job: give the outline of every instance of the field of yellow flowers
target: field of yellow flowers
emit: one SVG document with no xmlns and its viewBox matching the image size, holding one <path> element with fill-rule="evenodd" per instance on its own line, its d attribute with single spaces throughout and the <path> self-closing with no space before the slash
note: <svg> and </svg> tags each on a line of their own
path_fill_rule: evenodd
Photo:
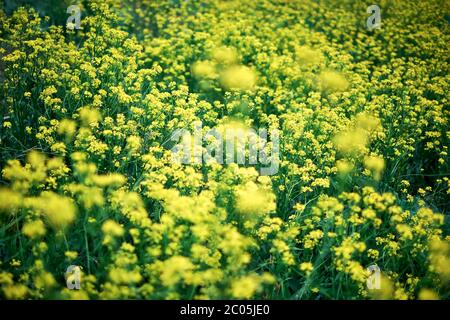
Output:
<svg viewBox="0 0 450 320">
<path fill-rule="evenodd" d="M 376 0 L 381 11 L 381 26 L 371 31 L 366 27 L 368 2 L 347 0 L 85 0 L 77 2 L 81 11 L 80 29 L 67 25 L 69 1 L 6 1 L 0 8 L 0 299 L 450 299 L 449 155 L 449 2 L 444 0 L 410 1 Z M 173 161 L 169 140 L 175 129 L 191 129 L 200 120 L 204 129 L 242 126 L 280 131 L 279 167 L 274 175 L 260 175 L 260 165 L 208 162 L 184 164 Z M 79 291 L 67 286 L 68 266 L 76 266 L 81 273 Z M 371 265 L 379 268 L 379 287 L 368 286 Z"/>
</svg>

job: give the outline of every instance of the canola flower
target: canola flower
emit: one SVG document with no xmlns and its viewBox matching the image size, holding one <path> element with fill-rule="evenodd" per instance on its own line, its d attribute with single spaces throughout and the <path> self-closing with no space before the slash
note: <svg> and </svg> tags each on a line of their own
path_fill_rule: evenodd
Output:
<svg viewBox="0 0 450 320">
<path fill-rule="evenodd" d="M 269 1 L 213 0 L 205 2 L 143 1 L 94 0 L 83 2 L 82 28 L 71 30 L 51 22 L 67 20 L 66 8 L 58 5 L 51 12 L 37 11 L 39 0 L 26 7 L 0 8 L 0 97 L 2 106 L 0 132 L 0 299 L 450 299 L 448 197 L 450 193 L 448 83 L 448 26 L 442 1 L 429 0 L 407 6 L 400 0 L 383 5 L 383 27 L 369 32 L 364 27 L 367 15 L 355 1 Z M 175 130 L 192 129 L 201 120 L 204 133 L 213 128 L 265 128 L 281 132 L 277 174 L 261 177 L 258 168 L 241 163 L 193 162 L 186 165 L 172 161 L 170 137 Z M 81 266 L 81 290 L 70 290 L 61 277 L 69 265 Z M 367 288 L 368 266 L 376 264 L 380 269 L 380 289 Z"/>
<path fill-rule="evenodd" d="M 233 66 L 226 69 L 222 72 L 220 76 L 222 85 L 227 89 L 230 90 L 236 89 L 241 90 L 252 90 L 255 86 L 257 81 L 257 77 L 255 73 L 251 68 L 244 66 Z"/>
</svg>

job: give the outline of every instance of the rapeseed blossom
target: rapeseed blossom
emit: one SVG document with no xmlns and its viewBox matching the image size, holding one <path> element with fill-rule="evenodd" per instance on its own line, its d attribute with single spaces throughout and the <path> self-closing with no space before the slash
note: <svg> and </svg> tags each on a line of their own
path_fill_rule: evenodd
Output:
<svg viewBox="0 0 450 320">
<path fill-rule="evenodd" d="M 83 9 L 82 30 L 69 30 L 63 25 L 47 25 L 67 18 L 65 10 L 47 11 L 34 2 L 27 7 L 0 8 L 0 85 L 2 108 L 0 131 L 1 175 L 0 198 L 0 299 L 274 299 L 448 299 L 450 275 L 448 221 L 449 170 L 448 47 L 446 12 L 437 0 L 406 6 L 400 0 L 383 7 L 383 25 L 373 33 L 362 27 L 364 19 L 351 2 L 270 1 L 211 0 L 202 8 L 193 0 L 179 6 L 165 1 L 141 0 L 138 7 L 119 0 L 91 0 Z M 199 136 L 216 129 L 220 134 L 260 128 L 279 132 L 278 172 L 270 177 L 260 175 L 263 164 L 207 161 L 173 162 L 171 136 L 177 130 L 193 131 L 200 122 Z M 81 290 L 69 290 L 61 274 L 70 265 L 80 266 Z M 367 268 L 374 265 L 380 268 L 380 289 L 369 288 L 370 273 Z M 206 150 L 205 142 L 195 146 L 195 134 L 180 137 L 203 156 Z M 257 145 L 269 151 L 274 144 L 251 133 Z M 403 25 L 398 19 L 408 16 L 420 17 Z M 208 144 L 221 142 L 209 136 Z"/>
</svg>

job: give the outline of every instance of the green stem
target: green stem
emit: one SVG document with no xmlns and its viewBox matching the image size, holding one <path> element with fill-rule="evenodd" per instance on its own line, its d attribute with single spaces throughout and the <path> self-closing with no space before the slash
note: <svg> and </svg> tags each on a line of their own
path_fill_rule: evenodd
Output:
<svg viewBox="0 0 450 320">
<path fill-rule="evenodd" d="M 91 273 L 90 264 L 90 259 L 89 248 L 87 235 L 86 224 L 86 219 L 84 225 L 83 223 L 84 235 L 85 245 L 87 260 L 87 267 L 89 275 Z M 86 216 L 87 218 L 87 213 Z"/>
</svg>

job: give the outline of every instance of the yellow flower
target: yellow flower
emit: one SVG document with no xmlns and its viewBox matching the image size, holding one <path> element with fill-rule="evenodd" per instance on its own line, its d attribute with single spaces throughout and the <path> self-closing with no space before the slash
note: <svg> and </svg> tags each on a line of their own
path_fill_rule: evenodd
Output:
<svg viewBox="0 0 450 320">
<path fill-rule="evenodd" d="M 339 152 L 350 155 L 363 153 L 368 142 L 368 135 L 366 131 L 361 129 L 356 129 L 354 130 L 348 130 L 340 133 L 335 136 L 333 141 L 335 146 Z"/>
<path fill-rule="evenodd" d="M 374 259 L 374 260 L 378 259 L 379 255 L 379 251 L 375 249 L 369 249 L 367 252 L 367 256 L 370 258 Z"/>
<path fill-rule="evenodd" d="M 51 151 L 64 155 L 66 154 L 66 146 L 63 142 L 60 142 L 53 144 L 50 149 L 52 150 Z"/>
<path fill-rule="evenodd" d="M 98 186 L 100 187 L 115 186 L 121 186 L 126 182 L 126 178 L 122 175 L 117 173 L 111 173 L 113 174 L 101 175 L 95 175 L 91 177 L 93 183 Z"/>
<path fill-rule="evenodd" d="M 334 71 L 323 71 L 319 76 L 319 82 L 323 90 L 334 92 L 339 91 L 345 91 L 348 87 L 349 85 L 347 80 L 341 74 Z"/>
<path fill-rule="evenodd" d="M 300 203 L 296 203 L 294 206 L 294 210 L 298 212 L 300 212 L 304 211 L 304 210 L 306 206 L 304 204 Z"/>
<path fill-rule="evenodd" d="M 76 214 L 76 207 L 71 199 L 54 193 L 52 192 L 46 191 L 41 193 L 40 197 L 28 198 L 25 199 L 25 205 L 30 208 L 34 209 L 40 212 L 45 216 L 52 226 L 58 229 L 63 228 L 73 222 L 75 218 Z"/>
<path fill-rule="evenodd" d="M 413 234 L 411 229 L 408 225 L 404 224 L 400 224 L 395 227 L 403 240 L 412 240 L 413 238 Z"/>
<path fill-rule="evenodd" d="M 192 272 L 195 267 L 189 259 L 185 257 L 181 256 L 174 256 L 164 261 L 161 272 L 161 280 L 164 286 L 170 287 L 174 285 L 180 281 L 190 276 Z"/>
<path fill-rule="evenodd" d="M 6 299 L 11 300 L 25 299 L 28 293 L 28 288 L 24 285 L 20 284 L 16 284 L 14 285 L 10 285 L 6 286 L 3 288 L 3 292 L 5 295 Z"/>
<path fill-rule="evenodd" d="M 81 121 L 83 126 L 88 127 L 94 124 L 95 124 L 101 120 L 101 115 L 99 111 L 95 109 L 91 109 L 86 107 L 80 109 L 79 114 Z"/>
<path fill-rule="evenodd" d="M 46 233 L 46 229 L 44 223 L 40 220 L 36 220 L 34 221 L 25 223 L 22 229 L 23 234 L 24 234 L 30 238 L 35 238 L 44 236 Z"/>
<path fill-rule="evenodd" d="M 120 237 L 124 234 L 124 230 L 122 226 L 114 221 L 110 219 L 104 222 L 102 226 L 102 231 L 105 235 L 109 235 L 115 237 Z"/>
<path fill-rule="evenodd" d="M 0 213 L 1 211 L 5 212 L 12 213 L 22 205 L 22 197 L 20 193 L 11 190 L 7 188 L 0 188 Z"/>
<path fill-rule="evenodd" d="M 275 198 L 274 194 L 270 190 L 265 190 L 260 187 L 255 183 L 250 181 L 244 185 L 239 187 L 235 192 L 236 196 L 236 208 L 238 212 L 249 218 L 256 216 L 263 216 L 270 212 L 274 211 L 276 209 Z"/>
<path fill-rule="evenodd" d="M 239 90 L 251 90 L 255 87 L 257 80 L 256 74 L 254 70 L 248 67 L 244 66 L 231 66 L 223 71 L 220 76 L 221 83 L 225 89 L 230 90 L 236 89 Z"/>
<path fill-rule="evenodd" d="M 78 256 L 78 253 L 75 251 L 66 251 L 65 254 L 66 257 L 71 260 L 75 260 Z"/>
<path fill-rule="evenodd" d="M 192 72 L 195 77 L 202 79 L 214 79 L 217 77 L 216 66 L 214 62 L 208 61 L 197 61 L 192 67 Z"/>
<path fill-rule="evenodd" d="M 230 47 L 224 46 L 223 47 L 219 47 L 214 49 L 212 53 L 212 58 L 218 63 L 224 64 L 227 65 L 233 64 L 237 62 L 237 54 L 235 49 Z"/>
<path fill-rule="evenodd" d="M 42 271 L 35 277 L 34 282 L 36 288 L 43 289 L 48 289 L 56 285 L 57 283 L 54 277 L 50 272 Z"/>
<path fill-rule="evenodd" d="M 446 283 L 450 282 L 450 260 L 449 256 L 450 250 L 450 246 L 448 242 L 444 240 L 440 240 L 439 238 L 435 238 L 429 242 L 430 252 L 429 258 L 430 262 L 429 269 L 433 272 L 437 273 L 444 282 Z"/>
<path fill-rule="evenodd" d="M 366 130 L 366 131 L 371 132 L 375 130 L 376 129 L 381 127 L 380 119 L 376 117 L 366 113 L 360 113 L 355 117 L 356 125 L 359 128 Z"/>
<path fill-rule="evenodd" d="M 374 289 L 369 290 L 369 294 L 373 299 L 380 300 L 389 300 L 394 298 L 394 285 L 392 281 L 387 276 L 382 273 L 380 275 L 380 285 L 379 289 L 374 288 Z"/>
<path fill-rule="evenodd" d="M 338 160 L 336 163 L 336 167 L 340 175 L 346 175 L 348 174 L 353 170 L 354 166 L 351 162 L 344 160 Z"/>
<path fill-rule="evenodd" d="M 427 288 L 423 289 L 419 292 L 419 297 L 418 295 L 419 300 L 439 300 L 439 298 L 438 294 L 434 291 L 430 289 L 425 289 Z"/>
<path fill-rule="evenodd" d="M 21 265 L 21 261 L 19 260 L 13 259 L 10 263 L 11 266 L 14 267 L 19 267 Z"/>
<path fill-rule="evenodd" d="M 304 262 L 300 264 L 300 270 L 304 272 L 308 276 L 312 272 L 314 268 L 312 263 L 310 262 Z"/>
<path fill-rule="evenodd" d="M 76 125 L 75 121 L 67 119 L 63 119 L 59 124 L 58 129 L 58 133 L 62 135 L 65 135 L 67 139 L 68 139 L 72 138 L 76 131 Z M 88 119 L 85 121 L 89 121 Z"/>
<path fill-rule="evenodd" d="M 239 299 L 251 299 L 257 291 L 261 284 L 257 276 L 255 275 L 248 275 L 250 276 L 245 276 L 235 280 L 231 285 L 231 294 L 234 298 Z"/>
<path fill-rule="evenodd" d="M 364 160 L 364 164 L 367 169 L 372 171 L 374 175 L 374 179 L 378 181 L 381 177 L 381 174 L 385 167 L 385 162 L 383 158 L 376 156 L 366 156 Z"/>
<path fill-rule="evenodd" d="M 323 59 L 322 53 L 318 50 L 315 50 L 307 46 L 299 46 L 295 48 L 295 53 L 299 63 L 302 65 L 306 66 L 315 65 L 319 64 Z"/>
<path fill-rule="evenodd" d="M 322 230 L 313 230 L 306 235 L 303 240 L 305 249 L 310 249 L 314 248 L 323 237 L 324 234 Z"/>
<path fill-rule="evenodd" d="M 127 138 L 127 144 L 126 146 L 132 155 L 138 155 L 141 147 L 141 141 L 140 137 L 132 135 Z"/>
</svg>

